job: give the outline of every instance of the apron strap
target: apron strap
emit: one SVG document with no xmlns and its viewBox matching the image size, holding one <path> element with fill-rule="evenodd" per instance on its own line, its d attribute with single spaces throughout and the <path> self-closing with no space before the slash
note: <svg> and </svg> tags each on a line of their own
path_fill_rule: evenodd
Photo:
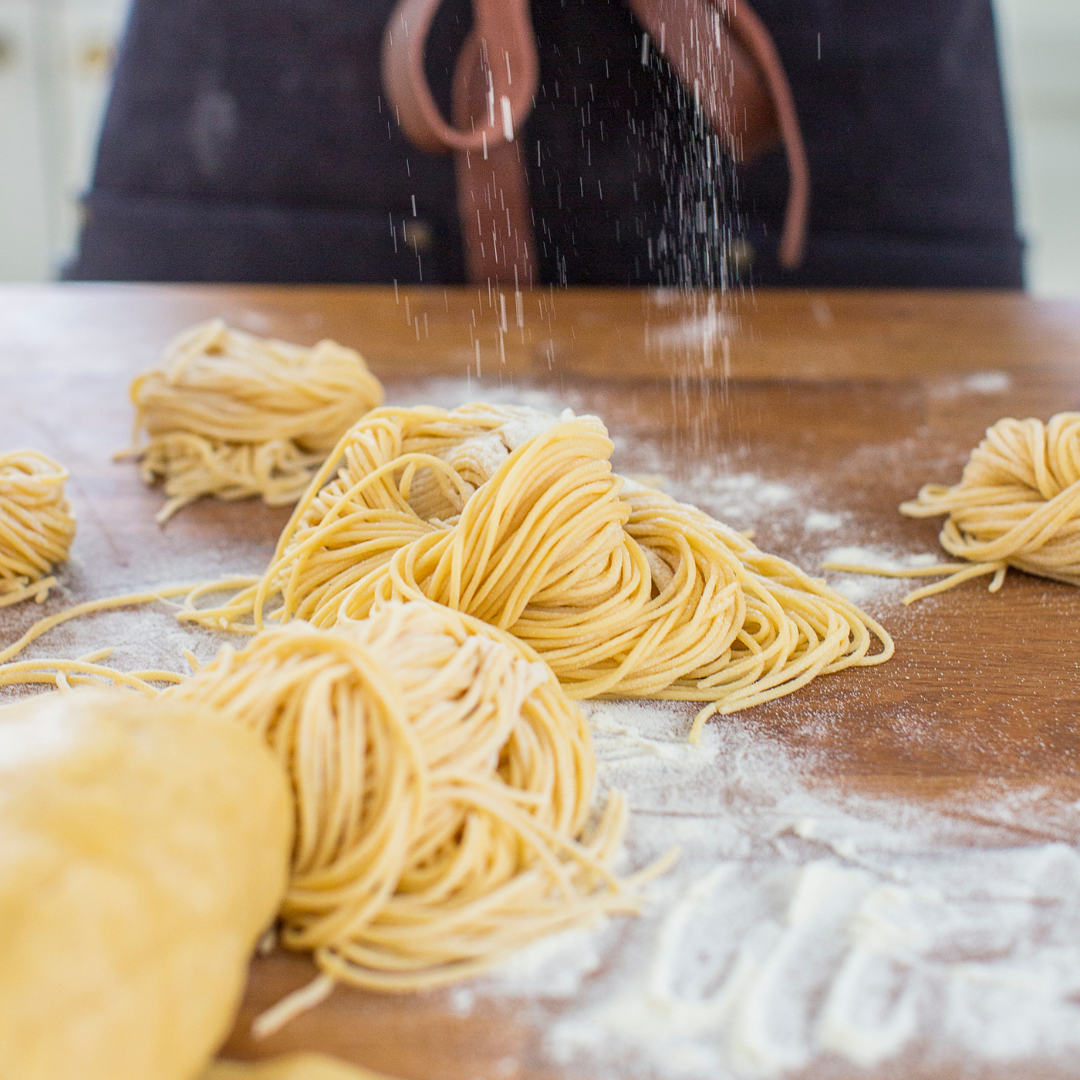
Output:
<svg viewBox="0 0 1080 1080">
<path fill-rule="evenodd" d="M 517 136 L 530 113 L 539 80 L 539 66 L 528 0 L 473 0 L 474 24 L 457 60 L 452 91 L 452 125 L 443 118 L 431 94 L 423 66 L 426 40 L 441 0 L 400 0 L 387 25 L 382 44 L 383 83 L 401 129 L 422 151 L 455 153 L 459 211 L 471 281 L 520 288 L 533 285 L 536 248 L 524 161 Z M 789 165 L 789 194 L 779 255 L 783 266 L 796 267 L 802 259 L 809 203 L 809 169 L 790 86 L 769 33 L 744 0 L 688 0 L 628 0 L 631 9 L 674 69 L 735 161 L 749 160 L 782 140 Z"/>
<path fill-rule="evenodd" d="M 443 118 L 432 96 L 424 70 L 424 51 L 432 20 L 442 0 L 400 0 L 384 32 L 382 52 L 383 83 L 401 129 L 417 147 L 433 153 L 455 153 L 459 211 L 470 280 L 525 288 L 534 284 L 535 246 L 525 169 L 516 136 L 531 111 L 539 79 L 539 66 L 528 0 L 473 0 L 474 24 L 458 58 L 453 79 L 453 126 Z"/>
</svg>

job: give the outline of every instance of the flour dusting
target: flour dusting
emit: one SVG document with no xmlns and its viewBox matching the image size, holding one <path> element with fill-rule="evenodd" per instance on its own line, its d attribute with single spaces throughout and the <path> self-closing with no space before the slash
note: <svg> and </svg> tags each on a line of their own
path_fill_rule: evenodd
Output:
<svg viewBox="0 0 1080 1080">
<path fill-rule="evenodd" d="M 627 859 L 639 867 L 677 845 L 682 853 L 673 871 L 651 886 L 646 914 L 556 936 L 507 961 L 500 972 L 477 985 L 478 995 L 574 998 L 548 1030 L 544 1047 L 554 1063 L 597 1077 L 641 1076 L 677 1080 L 777 1077 L 825 1068 L 837 1058 L 868 1069 L 898 1061 L 917 1068 L 937 1063 L 1059 1061 L 1080 1051 L 1080 854 L 1062 840 L 1040 841 L 1013 827 L 1015 807 L 981 807 L 978 824 L 958 814 L 813 790 L 800 763 L 738 715 L 709 723 L 699 748 L 684 741 L 690 716 L 677 705 L 640 702 L 586 704 L 600 763 L 600 783 L 626 791 L 632 811 L 627 839 Z"/>
<path fill-rule="evenodd" d="M 948 401 L 972 395 L 981 396 L 992 396 L 1006 393 L 1012 387 L 1012 379 L 1008 372 L 997 370 L 988 370 L 973 373 L 963 378 L 945 378 L 931 382 L 929 389 L 932 397 L 941 400 Z"/>
<path fill-rule="evenodd" d="M 834 531 L 838 529 L 844 524 L 845 518 L 842 514 L 819 511 L 812 511 L 806 515 L 803 524 L 807 530 L 818 531 Z"/>
<path fill-rule="evenodd" d="M 871 573 L 854 573 L 830 572 L 830 585 L 853 603 L 860 605 L 883 599 L 898 600 L 920 584 L 917 579 L 875 576 Z M 844 546 L 830 549 L 821 561 L 863 567 L 870 571 L 877 569 L 884 570 L 915 569 L 933 566 L 944 561 L 941 555 L 933 552 L 920 552 L 898 556 L 890 552 L 858 546 Z"/>
</svg>

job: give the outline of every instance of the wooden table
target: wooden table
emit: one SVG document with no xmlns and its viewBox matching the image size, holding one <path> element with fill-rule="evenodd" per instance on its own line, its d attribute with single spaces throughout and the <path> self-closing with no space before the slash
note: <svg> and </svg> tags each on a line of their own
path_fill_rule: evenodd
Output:
<svg viewBox="0 0 1080 1080">
<path fill-rule="evenodd" d="M 0 449 L 32 445 L 69 465 L 79 530 L 66 599 L 82 599 L 160 582 L 262 568 L 287 514 L 255 504 L 198 503 L 161 531 L 152 521 L 162 495 L 141 485 L 132 466 L 112 463 L 110 453 L 129 439 L 128 381 L 155 358 L 171 333 L 214 314 L 255 332 L 308 343 L 327 335 L 359 348 L 387 387 L 388 401 L 439 393 L 440 378 L 469 379 L 479 390 L 558 396 L 602 416 L 619 440 L 617 466 L 663 472 L 685 494 L 703 461 L 801 494 L 793 509 L 749 506 L 757 543 L 816 572 L 824 551 L 837 542 L 905 552 L 936 552 L 937 522 L 902 519 L 895 507 L 928 480 L 952 481 L 985 428 L 1003 415 L 1041 417 L 1080 406 L 1080 305 L 998 293 L 761 292 L 736 298 L 607 290 L 549 291 L 502 297 L 477 290 L 66 285 L 0 289 Z M 905 609 L 892 600 L 867 604 L 897 638 L 897 658 L 881 668 L 820 679 L 794 697 L 758 708 L 755 716 L 793 753 L 807 755 L 818 782 L 872 795 L 946 804 L 958 794 L 1038 786 L 1043 799 L 1065 803 L 1079 798 L 1080 653 L 1075 644 L 1080 591 L 1013 572 L 996 597 L 976 584 Z M 303 958 L 276 956 L 255 963 L 249 994 L 228 1049 L 239 1056 L 314 1045 L 409 1079 L 496 1077 L 495 1064 L 513 1055 L 518 1079 L 561 1076 L 537 1053 L 534 1021 L 495 1006 L 456 1018 L 445 994 L 399 998 L 338 991 L 326 1005 L 257 1047 L 245 1035 L 250 1016 L 311 975 Z M 34 604 L 0 612 L 0 640 L 6 641 L 41 612 Z M 828 535 L 807 527 L 806 510 L 833 515 L 844 523 Z M 815 710 L 832 718 L 826 726 L 804 723 Z M 1075 843 L 1080 830 L 1062 825 L 1061 838 Z"/>
</svg>

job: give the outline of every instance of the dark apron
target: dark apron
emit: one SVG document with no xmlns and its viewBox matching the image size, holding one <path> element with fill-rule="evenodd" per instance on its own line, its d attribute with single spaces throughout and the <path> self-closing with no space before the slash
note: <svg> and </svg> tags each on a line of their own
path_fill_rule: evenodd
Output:
<svg viewBox="0 0 1080 1080">
<path fill-rule="evenodd" d="M 796 100 L 811 165 L 812 199 L 806 259 L 794 273 L 780 269 L 774 256 L 788 187 L 783 156 L 778 151 L 741 170 L 711 158 L 682 88 L 660 59 L 643 66 L 640 31 L 621 0 L 534 0 L 542 79 L 535 110 L 523 134 L 543 283 L 620 285 L 749 282 L 760 285 L 958 287 L 1021 286 L 1021 245 L 1015 233 L 1008 146 L 990 0 L 756 0 L 755 7 L 775 39 Z M 380 84 L 379 43 L 394 0 L 135 0 L 105 119 L 78 254 L 65 274 L 72 279 L 179 281 L 457 283 L 465 280 L 452 159 L 424 154 L 407 144 L 389 112 Z M 469 24 L 469 0 L 445 0 L 429 42 L 427 75 L 447 114 L 452 63 Z"/>
</svg>

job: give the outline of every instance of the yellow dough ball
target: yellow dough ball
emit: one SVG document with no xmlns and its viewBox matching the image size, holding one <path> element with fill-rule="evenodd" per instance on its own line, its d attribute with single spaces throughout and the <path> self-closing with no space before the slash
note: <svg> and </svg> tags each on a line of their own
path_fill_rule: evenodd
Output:
<svg viewBox="0 0 1080 1080">
<path fill-rule="evenodd" d="M 321 1054 L 297 1054 L 253 1063 L 245 1063 L 222 1060 L 212 1065 L 202 1080 L 388 1080 L 380 1075 L 359 1067 L 347 1064 Z"/>
<path fill-rule="evenodd" d="M 230 1028 L 255 942 L 276 911 L 286 886 L 294 816 L 283 769 L 254 736 L 212 713 L 123 692 L 97 690 L 44 696 L 0 708 L 0 1080 L 191 1080 L 201 1073 Z"/>
</svg>

